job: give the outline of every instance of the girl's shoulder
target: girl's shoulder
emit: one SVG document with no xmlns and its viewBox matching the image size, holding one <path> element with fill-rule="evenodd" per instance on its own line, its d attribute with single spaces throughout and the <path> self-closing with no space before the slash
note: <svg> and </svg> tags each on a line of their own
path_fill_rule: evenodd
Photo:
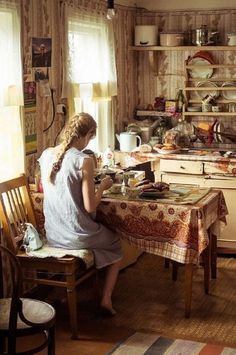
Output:
<svg viewBox="0 0 236 355">
<path fill-rule="evenodd" d="M 50 148 L 46 148 L 42 153 L 39 159 L 37 160 L 41 161 L 42 160 L 56 157 L 58 153 L 58 149 L 57 151 L 56 147 L 48 147 Z"/>
</svg>

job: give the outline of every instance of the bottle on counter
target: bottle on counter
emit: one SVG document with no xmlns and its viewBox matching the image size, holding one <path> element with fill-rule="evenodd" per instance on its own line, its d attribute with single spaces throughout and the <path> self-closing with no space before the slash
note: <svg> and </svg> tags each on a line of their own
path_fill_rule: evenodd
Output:
<svg viewBox="0 0 236 355">
<path fill-rule="evenodd" d="M 176 111 L 179 112 L 183 112 L 183 106 L 185 102 L 185 98 L 183 93 L 183 89 L 179 89 L 177 94 L 176 97 Z"/>
<path fill-rule="evenodd" d="M 114 164 L 114 153 L 109 145 L 108 148 L 104 151 L 103 156 L 103 166 L 112 167 Z"/>
<path fill-rule="evenodd" d="M 181 147 L 182 148 L 189 148 L 190 144 L 190 136 L 192 133 L 193 127 L 191 124 L 181 117 L 178 122 L 178 125 L 174 128 L 179 131 L 179 134 L 176 141 L 177 145 Z"/>
<path fill-rule="evenodd" d="M 162 117 L 159 122 L 159 125 L 154 129 L 153 134 L 155 136 L 159 138 L 159 143 L 163 143 L 163 139 L 167 130 L 169 130 L 170 126 L 170 124 L 167 119 L 166 117 Z"/>
</svg>

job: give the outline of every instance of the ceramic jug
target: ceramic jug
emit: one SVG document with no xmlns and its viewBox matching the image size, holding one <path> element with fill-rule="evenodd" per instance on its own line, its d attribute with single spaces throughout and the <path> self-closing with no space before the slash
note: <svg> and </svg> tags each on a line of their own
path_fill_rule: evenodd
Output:
<svg viewBox="0 0 236 355">
<path fill-rule="evenodd" d="M 129 152 L 133 150 L 137 147 L 141 145 L 141 138 L 134 132 L 121 132 L 120 135 L 116 134 L 116 136 L 120 144 L 120 151 L 127 152 Z"/>
</svg>

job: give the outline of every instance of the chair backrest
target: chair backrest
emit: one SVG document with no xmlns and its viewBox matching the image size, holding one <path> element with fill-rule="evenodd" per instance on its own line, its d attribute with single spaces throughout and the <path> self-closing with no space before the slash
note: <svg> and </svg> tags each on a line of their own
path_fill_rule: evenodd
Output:
<svg viewBox="0 0 236 355">
<path fill-rule="evenodd" d="M 22 175 L 20 177 L 6 181 L 0 183 L 0 220 L 2 224 L 3 234 L 6 239 L 7 246 L 12 252 L 16 254 L 22 243 L 23 238 L 25 229 L 25 223 L 30 221 L 36 228 L 36 221 L 31 198 L 30 191 L 26 176 Z"/>
</svg>

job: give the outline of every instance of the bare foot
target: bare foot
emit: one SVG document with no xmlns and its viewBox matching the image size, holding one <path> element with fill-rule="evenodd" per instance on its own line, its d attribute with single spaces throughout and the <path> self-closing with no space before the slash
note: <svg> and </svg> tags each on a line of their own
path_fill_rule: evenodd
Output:
<svg viewBox="0 0 236 355">
<path fill-rule="evenodd" d="M 116 315 L 116 311 L 113 308 L 111 309 L 106 308 L 102 306 L 100 308 L 100 313 L 102 317 L 108 318 L 112 317 Z"/>
<path fill-rule="evenodd" d="M 109 312 L 111 315 L 115 315 L 116 314 L 116 310 L 113 307 L 111 302 L 101 302 L 100 306 L 102 310 Z"/>
</svg>

